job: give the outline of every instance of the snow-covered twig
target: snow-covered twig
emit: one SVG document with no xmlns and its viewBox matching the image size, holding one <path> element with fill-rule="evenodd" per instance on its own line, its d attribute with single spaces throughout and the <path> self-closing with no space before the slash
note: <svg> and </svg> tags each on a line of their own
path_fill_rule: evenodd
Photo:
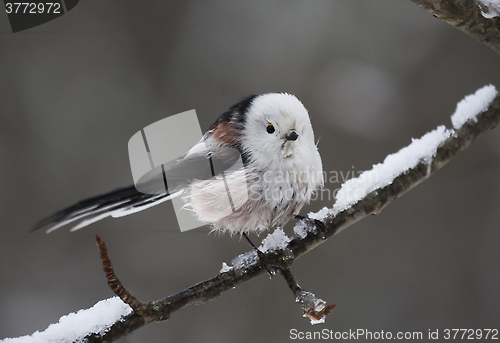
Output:
<svg viewBox="0 0 500 343">
<path fill-rule="evenodd" d="M 394 154 L 388 156 L 384 161 L 358 177 L 345 183 L 338 194 L 343 195 L 332 207 L 323 209 L 316 213 L 309 214 L 309 218 L 325 221 L 328 238 L 367 216 L 378 213 L 391 202 L 417 185 L 441 168 L 460 152 L 466 148 L 482 134 L 497 125 L 500 120 L 500 97 L 493 86 L 487 86 L 458 103 L 456 112 L 452 117 L 454 129 L 439 128 L 430 132 Z M 36 335 L 45 335 L 50 342 L 68 342 L 77 337 L 78 342 L 113 342 L 152 321 L 159 321 L 169 319 L 170 315 L 180 309 L 193 304 L 201 304 L 213 299 L 222 293 L 265 272 L 258 260 L 253 250 L 234 259 L 231 266 L 224 264 L 219 275 L 160 300 L 146 304 L 148 311 L 144 314 L 130 313 L 129 305 L 121 304 L 126 307 L 103 321 L 105 325 L 95 325 L 95 329 L 89 327 L 87 336 L 68 332 L 63 319 L 57 324 L 51 325 L 46 331 L 4 342 L 38 342 L 30 339 Z M 312 221 L 301 220 L 294 228 L 295 236 L 289 239 L 281 230 L 266 237 L 261 248 L 266 250 L 264 257 L 271 263 L 282 265 L 285 271 L 284 276 L 296 298 L 309 313 L 311 318 L 324 316 L 334 306 L 325 306 L 324 302 L 313 294 L 303 290 L 298 285 L 292 274 L 287 274 L 287 268 L 298 258 L 325 241 L 322 237 L 324 233 L 315 228 Z M 50 332 L 65 333 L 68 339 L 49 339 Z M 375 178 L 365 177 L 374 171 L 383 173 L 383 177 Z M 84 315 L 88 310 L 76 314 L 76 320 L 83 320 Z M 77 330 L 81 325 L 72 325 Z M 108 321 L 112 318 L 114 325 Z"/>
<path fill-rule="evenodd" d="M 300 303 L 304 311 L 304 317 L 308 317 L 313 325 L 323 323 L 328 315 L 331 313 L 336 306 L 336 304 L 330 305 L 326 305 L 325 301 L 319 298 L 317 298 L 315 294 L 305 290 L 299 285 L 295 277 L 291 271 L 289 264 L 285 262 L 283 267 L 280 271 L 281 273 L 295 297 L 296 301 Z"/>
<path fill-rule="evenodd" d="M 500 14 L 500 0 L 410 0 L 426 10 L 436 17 L 472 36 L 479 41 L 486 44 L 498 53 L 500 53 L 500 17 L 497 15 Z"/>
<path fill-rule="evenodd" d="M 118 323 L 122 321 L 128 315 L 132 313 L 132 309 L 118 297 L 114 297 L 100 301 L 91 308 L 72 313 L 61 317 L 58 323 L 52 324 L 43 332 L 36 332 L 29 336 L 25 336 L 0 340 L 4 343 L 56 343 L 79 342 L 85 342 L 90 332 L 98 336 L 102 336 Z"/>
</svg>

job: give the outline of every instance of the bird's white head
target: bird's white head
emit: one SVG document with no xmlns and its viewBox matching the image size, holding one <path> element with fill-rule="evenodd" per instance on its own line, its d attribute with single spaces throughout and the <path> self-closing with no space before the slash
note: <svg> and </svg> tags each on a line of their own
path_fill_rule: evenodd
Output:
<svg viewBox="0 0 500 343">
<path fill-rule="evenodd" d="M 284 93 L 270 93 L 255 97 L 247 110 L 245 118 L 245 128 L 242 139 L 243 146 L 251 152 L 251 159 L 259 164 L 267 162 L 273 164 L 281 160 L 290 160 L 303 159 L 308 160 L 308 155 L 317 151 L 314 141 L 314 134 L 307 110 L 304 106 L 295 96 Z"/>
</svg>

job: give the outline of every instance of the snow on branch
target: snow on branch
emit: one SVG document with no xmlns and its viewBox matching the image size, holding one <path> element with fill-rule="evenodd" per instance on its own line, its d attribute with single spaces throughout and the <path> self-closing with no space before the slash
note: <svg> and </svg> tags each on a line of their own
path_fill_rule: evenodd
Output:
<svg viewBox="0 0 500 343">
<path fill-rule="evenodd" d="M 458 129 L 464 125 L 468 120 L 472 120 L 477 123 L 476 115 L 483 112 L 488 109 L 489 105 L 498 94 L 496 88 L 492 85 L 488 85 L 478 90 L 473 94 L 467 96 L 462 100 L 458 103 L 456 109 L 454 113 L 451 117 L 452 124 L 455 129 Z"/>
<path fill-rule="evenodd" d="M 413 168 L 422 162 L 427 163 L 427 176 L 431 174 L 431 162 L 439 146 L 447 139 L 455 135 L 455 130 L 448 129 L 444 126 L 440 126 L 434 130 L 427 133 L 419 139 L 413 139 L 411 144 L 403 148 L 399 151 L 386 157 L 383 162 L 375 165 L 369 170 L 363 172 L 358 177 L 345 181 L 336 195 L 336 201 L 331 209 L 325 208 L 316 213 L 309 213 L 309 217 L 324 221 L 328 215 L 333 215 L 345 210 L 372 192 L 391 184 L 395 178 Z M 477 115 L 487 110 L 490 104 L 499 93 L 493 85 L 487 85 L 478 90 L 473 94 L 467 96 L 458 103 L 455 111 L 451 118 L 452 126 L 458 130 L 468 121 L 477 122 Z M 300 231 L 305 228 L 298 226 L 295 231 L 301 235 Z"/>
<path fill-rule="evenodd" d="M 98 335 L 103 335 L 117 322 L 122 321 L 124 317 L 132 312 L 132 309 L 118 297 L 113 297 L 99 302 L 89 309 L 83 310 L 63 316 L 57 324 L 52 324 L 43 332 L 36 332 L 29 336 L 24 336 L 16 338 L 8 338 L 0 342 L 5 343 L 53 343 L 80 342 L 90 333 L 94 333 Z"/>
<path fill-rule="evenodd" d="M 481 12 L 484 17 L 489 19 L 490 18 L 496 17 L 500 16 L 500 0 L 474 0 L 478 5 L 481 9 Z"/>
<path fill-rule="evenodd" d="M 310 219 L 322 220 L 326 226 L 326 233 L 328 238 L 368 215 L 377 214 L 392 201 L 408 191 L 437 171 L 486 131 L 495 127 L 500 120 L 500 97 L 493 86 L 486 86 L 458 103 L 457 108 L 451 119 L 454 129 L 447 129 L 441 126 L 418 139 L 414 139 L 411 144 L 397 152 L 386 157 L 384 161 L 359 176 L 344 183 L 339 191 L 337 202 L 330 208 L 325 208 L 316 213 L 309 214 Z M 173 312 L 193 304 L 201 304 L 210 300 L 246 281 L 266 272 L 261 266 L 255 252 L 252 251 L 234 258 L 230 267 L 224 262 L 223 267 L 218 275 L 160 300 L 147 303 L 144 313 L 133 313 L 129 306 L 123 303 L 117 297 L 99 302 L 92 308 L 62 317 L 59 323 L 51 325 L 43 332 L 37 332 L 30 336 L 4 340 L 1 342 L 112 342 L 153 321 L 167 320 Z M 322 322 L 327 314 L 332 311 L 335 305 L 326 305 L 324 301 L 299 286 L 289 267 L 297 259 L 313 248 L 325 242 L 323 238 L 324 232 L 317 232 L 312 220 L 301 220 L 296 224 L 294 237 L 290 238 L 281 230 L 277 230 L 264 239 L 261 248 L 264 258 L 271 263 L 282 267 L 281 272 L 293 293 L 297 302 L 301 303 L 304 310 L 304 315 L 310 318 L 312 323 Z M 368 176 L 377 174 L 377 179 Z"/>
<path fill-rule="evenodd" d="M 500 0 L 410 0 L 426 10 L 436 17 L 472 36 L 479 41 L 486 44 L 498 53 L 500 53 L 500 16 Z"/>
</svg>

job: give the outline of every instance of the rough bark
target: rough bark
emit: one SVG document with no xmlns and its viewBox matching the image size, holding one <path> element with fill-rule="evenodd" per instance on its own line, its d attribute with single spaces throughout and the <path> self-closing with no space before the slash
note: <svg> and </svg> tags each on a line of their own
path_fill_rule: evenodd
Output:
<svg viewBox="0 0 500 343">
<path fill-rule="evenodd" d="M 481 9 L 486 10 L 480 3 L 473 0 L 410 0 L 429 12 L 437 18 L 442 20 L 466 33 L 470 35 L 479 41 L 487 45 L 499 54 L 500 52 L 500 17 L 486 18 L 481 14 Z"/>
</svg>

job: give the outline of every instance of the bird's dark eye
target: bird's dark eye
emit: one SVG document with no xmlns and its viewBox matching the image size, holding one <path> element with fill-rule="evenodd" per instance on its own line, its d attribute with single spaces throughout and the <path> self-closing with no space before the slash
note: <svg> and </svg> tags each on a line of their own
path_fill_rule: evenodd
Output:
<svg viewBox="0 0 500 343">
<path fill-rule="evenodd" d="M 267 129 L 267 131 L 270 135 L 271 134 L 275 132 L 275 129 L 273 125 L 272 124 L 268 124 Z"/>
</svg>

